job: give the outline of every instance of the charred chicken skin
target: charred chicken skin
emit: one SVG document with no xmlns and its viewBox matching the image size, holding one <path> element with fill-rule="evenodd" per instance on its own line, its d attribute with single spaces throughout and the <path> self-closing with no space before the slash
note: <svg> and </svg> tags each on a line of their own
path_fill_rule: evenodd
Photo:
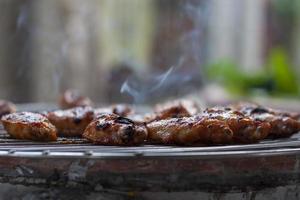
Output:
<svg viewBox="0 0 300 200">
<path fill-rule="evenodd" d="M 19 112 L 21 113 L 16 113 L 10 114 L 3 116 L 1 120 L 3 124 L 4 127 L 10 136 L 17 139 L 21 139 L 39 141 L 56 141 L 57 139 L 56 130 L 55 128 L 49 121 L 46 117 L 40 114 L 27 112 Z"/>
<path fill-rule="evenodd" d="M 242 104 L 240 103 L 241 104 L 236 104 L 231 106 L 232 108 L 237 110 L 241 112 L 245 115 L 250 117 L 257 121 L 266 122 L 270 123 L 271 128 L 270 126 L 269 136 L 275 138 L 288 137 L 300 131 L 300 123 L 297 119 L 296 121 L 297 116 L 296 114 L 283 112 L 276 110 L 274 110 L 260 106 L 255 104 L 247 103 Z"/>
<path fill-rule="evenodd" d="M 90 123 L 84 132 L 83 137 L 95 144 L 108 145 L 136 145 L 143 144 L 147 137 L 147 130 L 145 124 L 141 123 L 135 122 L 127 118 L 125 118 L 115 114 L 102 114 L 97 117 L 94 121 Z"/>
<path fill-rule="evenodd" d="M 203 115 L 212 119 L 218 119 L 223 121 L 227 123 L 230 128 L 233 132 L 233 140 L 234 142 L 243 143 L 252 143 L 257 142 L 267 137 L 271 127 L 269 123 L 267 122 L 255 120 L 249 117 L 245 116 L 241 112 L 237 111 L 234 111 L 229 108 L 220 108 L 216 107 L 214 108 L 206 109 L 203 113 Z"/>
<path fill-rule="evenodd" d="M 0 118 L 5 115 L 8 114 L 10 114 L 16 112 L 16 106 L 12 103 L 7 101 L 1 100 L 0 101 Z"/>
<path fill-rule="evenodd" d="M 61 96 L 59 100 L 59 104 L 62 109 L 67 109 L 76 107 L 81 106 L 90 106 L 93 104 L 91 100 L 87 97 L 81 96 L 77 90 L 66 90 Z"/>
<path fill-rule="evenodd" d="M 174 118 L 156 121 L 151 122 L 147 124 L 148 134 L 148 138 L 151 143 L 168 144 L 191 145 L 204 144 L 228 144 L 232 142 L 233 138 L 233 133 L 229 126 L 223 121 L 218 119 L 213 119 L 203 116 L 196 116 L 192 117 Z"/>
<path fill-rule="evenodd" d="M 52 124 L 56 127 L 59 135 L 72 137 L 73 136 L 81 136 L 88 125 L 94 118 L 94 112 L 92 108 L 88 106 L 84 107 L 78 107 L 66 110 L 60 110 L 47 113 L 47 117 Z"/>
</svg>

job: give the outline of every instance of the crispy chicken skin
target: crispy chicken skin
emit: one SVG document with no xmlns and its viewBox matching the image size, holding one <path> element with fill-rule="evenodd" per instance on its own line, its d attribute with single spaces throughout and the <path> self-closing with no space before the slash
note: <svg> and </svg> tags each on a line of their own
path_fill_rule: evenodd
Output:
<svg viewBox="0 0 300 200">
<path fill-rule="evenodd" d="M 10 114 L 3 116 L 1 120 L 4 126 L 4 127 L 10 136 L 17 139 L 22 139 L 40 141 L 56 141 L 57 139 L 56 130 L 55 128 L 49 121 L 46 117 L 40 114 L 27 112 L 19 112 L 21 113 L 16 113 Z"/>
<path fill-rule="evenodd" d="M 210 144 L 228 144 L 232 142 L 233 136 L 233 132 L 225 122 L 217 119 L 211 119 L 207 117 L 201 116 L 196 116 L 192 117 L 174 118 L 164 120 L 154 121 L 147 124 L 148 134 L 148 138 L 151 143 L 168 144 L 189 145 Z"/>
<path fill-rule="evenodd" d="M 256 120 L 256 121 L 267 122 L 271 125 L 270 130 L 269 136 L 275 138 L 288 137 L 297 132 L 300 131 L 300 123 L 296 118 L 296 114 L 288 113 L 263 107 L 259 105 L 250 103 L 238 103 L 240 104 L 235 104 L 231 106 L 232 108 L 237 110 L 241 112 L 245 115 L 250 117 Z"/>
<path fill-rule="evenodd" d="M 94 111 L 96 116 L 98 115 L 105 114 L 112 114 L 110 113 L 116 114 L 123 117 L 126 117 L 134 113 L 134 111 L 132 107 L 130 105 L 126 104 L 115 104 L 108 107 L 98 108 L 97 107 Z"/>
<path fill-rule="evenodd" d="M 94 118 L 94 112 L 92 108 L 88 106 L 84 107 L 78 107 L 66 110 L 59 110 L 52 112 L 47 113 L 47 117 L 52 124 L 56 127 L 59 135 L 72 137 L 73 136 L 81 136 L 88 125 Z"/>
<path fill-rule="evenodd" d="M 234 142 L 241 143 L 252 143 L 257 142 L 267 137 L 270 130 L 270 125 L 268 122 L 258 121 L 246 116 L 240 112 L 238 111 L 231 110 L 230 108 L 216 107 L 215 108 L 211 108 L 207 109 L 203 112 L 203 115 L 212 119 L 218 119 L 223 121 L 227 123 L 230 128 L 233 132 L 233 138 Z"/>
<path fill-rule="evenodd" d="M 73 90 L 69 89 L 71 90 L 66 90 L 61 96 L 59 99 L 59 104 L 62 109 L 75 108 L 73 107 L 84 106 L 90 106 L 93 104 L 91 100 L 87 97 L 81 96 L 77 90 Z"/>
<path fill-rule="evenodd" d="M 102 114 L 97 117 L 94 121 L 90 123 L 84 132 L 83 137 L 95 144 L 108 145 L 138 145 L 143 144 L 147 137 L 147 130 L 145 124 L 141 123 L 135 122 L 127 118 L 125 118 L 115 114 Z"/>
<path fill-rule="evenodd" d="M 198 113 L 199 109 L 196 103 L 196 102 L 189 100 L 179 100 L 181 101 L 177 101 L 169 102 L 165 104 L 159 104 L 155 106 L 154 110 L 154 114 L 150 115 L 145 116 L 145 121 L 149 122 L 159 120 L 173 118 L 190 117 Z"/>
<path fill-rule="evenodd" d="M 0 101 L 0 118 L 5 115 L 8 114 L 10 114 L 16 112 L 16 110 L 17 110 L 15 105 L 12 103 L 7 101 L 1 100 Z"/>
</svg>

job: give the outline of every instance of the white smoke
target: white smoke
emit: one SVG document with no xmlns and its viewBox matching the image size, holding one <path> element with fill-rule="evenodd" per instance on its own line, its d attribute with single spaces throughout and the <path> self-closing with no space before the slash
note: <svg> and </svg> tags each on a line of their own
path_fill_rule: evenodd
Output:
<svg viewBox="0 0 300 200">
<path fill-rule="evenodd" d="M 126 93 L 133 97 L 135 103 L 144 103 L 147 97 L 149 97 L 154 93 L 158 91 L 166 82 L 166 81 L 173 71 L 174 67 L 170 67 L 166 72 L 160 75 L 154 77 L 152 81 L 151 79 L 148 84 L 138 83 L 136 83 L 129 79 L 126 80 L 123 84 L 120 91 L 122 93 Z"/>
</svg>

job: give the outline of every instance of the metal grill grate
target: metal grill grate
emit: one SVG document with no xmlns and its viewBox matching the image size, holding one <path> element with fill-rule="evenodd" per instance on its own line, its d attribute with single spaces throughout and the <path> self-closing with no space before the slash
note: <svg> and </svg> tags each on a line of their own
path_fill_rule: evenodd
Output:
<svg viewBox="0 0 300 200">
<path fill-rule="evenodd" d="M 72 187 L 84 188 L 84 191 L 102 188 L 116 189 L 124 191 L 190 191 L 194 190 L 225 191 L 231 191 L 240 188 L 244 190 L 250 187 L 257 188 L 279 186 L 292 183 L 299 183 L 299 175 L 300 135 L 294 135 L 293 137 L 279 140 L 265 140 L 258 144 L 197 147 L 184 147 L 149 145 L 134 147 L 95 146 L 80 138 L 60 138 L 55 142 L 37 142 L 16 140 L 9 137 L 0 126 L 0 182 L 41 186 Z M 27 107 L 23 106 L 24 110 L 49 110 L 49 106 L 40 106 L 32 105 Z"/>
<path fill-rule="evenodd" d="M 300 147 L 300 134 L 297 134 L 290 138 L 275 140 L 266 140 L 257 144 L 243 145 L 212 146 L 198 147 L 168 146 L 152 145 L 148 145 L 133 147 L 101 146 L 96 146 L 81 138 L 65 138 L 61 137 L 55 142 L 40 142 L 28 141 L 13 139 L 5 132 L 2 125 L 0 125 L 0 155 L 5 156 L 52 156 L 75 157 L 121 157 L 162 156 L 211 156 L 244 155 L 248 156 L 267 153 L 268 154 L 272 154 L 280 152 L 284 153 L 288 153 L 291 151 L 298 151 L 297 147 Z M 28 105 L 21 105 L 19 110 L 42 111 L 55 109 L 55 106 L 46 104 L 30 104 Z"/>
</svg>

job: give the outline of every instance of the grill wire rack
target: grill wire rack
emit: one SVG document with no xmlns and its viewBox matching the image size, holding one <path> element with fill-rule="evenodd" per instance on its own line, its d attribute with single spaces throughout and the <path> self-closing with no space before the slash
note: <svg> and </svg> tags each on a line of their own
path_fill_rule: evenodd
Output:
<svg viewBox="0 0 300 200">
<path fill-rule="evenodd" d="M 65 187 L 66 186 L 86 188 L 92 190 L 99 187 L 129 191 L 135 190 L 140 191 L 164 191 L 207 190 L 230 191 L 252 187 L 256 189 L 298 183 L 300 175 L 299 165 L 300 149 L 300 135 L 297 134 L 289 138 L 274 140 L 265 140 L 257 144 L 195 147 L 147 145 L 131 147 L 101 146 L 92 145 L 82 138 L 60 138 L 55 142 L 37 142 L 18 140 L 9 137 L 1 125 L 0 127 L 0 182 L 16 184 Z M 24 110 L 37 112 L 55 109 L 55 105 L 43 104 L 27 104 L 18 106 L 20 111 Z"/>
</svg>

